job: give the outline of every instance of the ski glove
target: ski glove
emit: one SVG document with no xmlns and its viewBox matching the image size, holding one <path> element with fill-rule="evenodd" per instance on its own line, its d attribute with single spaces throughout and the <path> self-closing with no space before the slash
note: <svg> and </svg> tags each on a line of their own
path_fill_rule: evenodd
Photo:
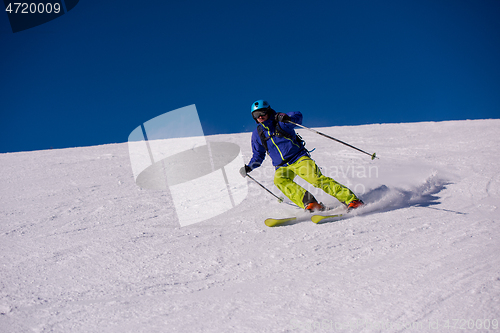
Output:
<svg viewBox="0 0 500 333">
<path fill-rule="evenodd" d="M 252 169 L 247 165 L 246 165 L 239 170 L 241 171 L 239 171 L 242 177 L 246 177 L 248 173 L 252 171 Z"/>
<path fill-rule="evenodd" d="M 287 114 L 283 113 L 277 113 L 275 117 L 275 120 L 279 122 L 287 122 L 291 120 L 291 119 Z"/>
</svg>

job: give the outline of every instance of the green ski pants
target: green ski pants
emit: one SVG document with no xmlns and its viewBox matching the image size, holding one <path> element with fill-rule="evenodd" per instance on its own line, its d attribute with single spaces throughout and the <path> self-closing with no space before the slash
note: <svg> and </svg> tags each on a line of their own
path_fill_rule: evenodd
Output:
<svg viewBox="0 0 500 333">
<path fill-rule="evenodd" d="M 352 191 L 346 187 L 340 184 L 333 179 L 322 175 L 321 171 L 314 161 L 308 157 L 303 157 L 294 163 L 288 166 L 278 168 L 275 173 L 274 180 L 274 184 L 293 202 L 301 208 L 305 208 L 304 205 L 303 198 L 307 191 L 302 187 L 293 181 L 296 176 L 300 177 L 317 188 L 321 189 L 328 194 L 336 198 L 340 201 L 347 204 L 354 200 L 358 199 Z"/>
</svg>

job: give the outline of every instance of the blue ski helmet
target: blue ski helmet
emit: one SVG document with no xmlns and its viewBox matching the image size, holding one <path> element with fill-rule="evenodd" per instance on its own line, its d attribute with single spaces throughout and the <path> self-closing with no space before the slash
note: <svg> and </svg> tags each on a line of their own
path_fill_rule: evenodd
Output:
<svg viewBox="0 0 500 333">
<path fill-rule="evenodd" d="M 271 108 L 268 102 L 264 100 L 258 100 L 253 103 L 251 108 L 251 112 L 253 112 L 260 109 L 271 109 Z"/>
</svg>

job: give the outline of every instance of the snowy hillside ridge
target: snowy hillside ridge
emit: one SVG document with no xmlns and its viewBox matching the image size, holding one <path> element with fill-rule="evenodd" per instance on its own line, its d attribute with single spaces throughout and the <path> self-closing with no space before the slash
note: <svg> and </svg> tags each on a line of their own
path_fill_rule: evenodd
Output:
<svg viewBox="0 0 500 333">
<path fill-rule="evenodd" d="M 181 228 L 169 190 L 143 190 L 135 183 L 126 143 L 67 149 L 1 154 L 0 197 L 0 332 L 407 332 L 497 332 L 500 318 L 500 167 L 500 119 L 316 128 L 322 132 L 370 152 L 376 152 L 380 159 L 374 160 L 349 148 L 304 130 L 299 130 L 322 172 L 355 190 L 368 204 L 363 213 L 338 222 L 315 224 L 305 219 L 280 227 L 268 228 L 263 223 L 265 218 L 303 214 L 288 201 L 282 204 L 251 181 L 247 181 L 248 195 L 238 206 L 203 222 Z M 250 133 L 206 136 L 207 142 L 227 142 L 240 146 L 244 163 L 251 159 Z M 268 159 L 250 174 L 276 194 L 280 194 L 273 183 L 273 167 Z M 339 206 L 338 201 L 316 189 L 308 187 L 321 201 L 330 206 Z"/>
</svg>

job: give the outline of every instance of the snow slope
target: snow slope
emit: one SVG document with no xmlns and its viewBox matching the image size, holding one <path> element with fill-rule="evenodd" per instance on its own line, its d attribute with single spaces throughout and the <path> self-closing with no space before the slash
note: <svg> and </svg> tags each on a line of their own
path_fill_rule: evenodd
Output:
<svg viewBox="0 0 500 333">
<path fill-rule="evenodd" d="M 134 182 L 126 143 L 83 148 L 4 154 L 0 155 L 0 332 L 404 332 L 498 332 L 500 317 L 500 167 L 500 119 L 431 123 L 391 124 L 323 128 L 319 130 L 370 152 L 376 151 L 380 159 L 373 161 L 367 156 L 307 131 L 297 130 L 302 134 L 323 172 L 348 185 L 370 204 L 363 214 L 342 221 L 317 225 L 307 221 L 269 229 L 262 221 L 267 217 L 280 217 L 298 213 L 297 209 L 286 203 L 281 204 L 249 180 L 249 195 L 239 206 L 210 220 L 180 228 L 168 191 L 141 190 Z M 207 137 L 208 142 L 232 142 L 241 146 L 246 162 L 250 157 L 250 133 Z M 251 174 L 274 191 L 270 160 Z M 311 189 L 321 201 L 338 206 L 336 200 Z"/>
</svg>

